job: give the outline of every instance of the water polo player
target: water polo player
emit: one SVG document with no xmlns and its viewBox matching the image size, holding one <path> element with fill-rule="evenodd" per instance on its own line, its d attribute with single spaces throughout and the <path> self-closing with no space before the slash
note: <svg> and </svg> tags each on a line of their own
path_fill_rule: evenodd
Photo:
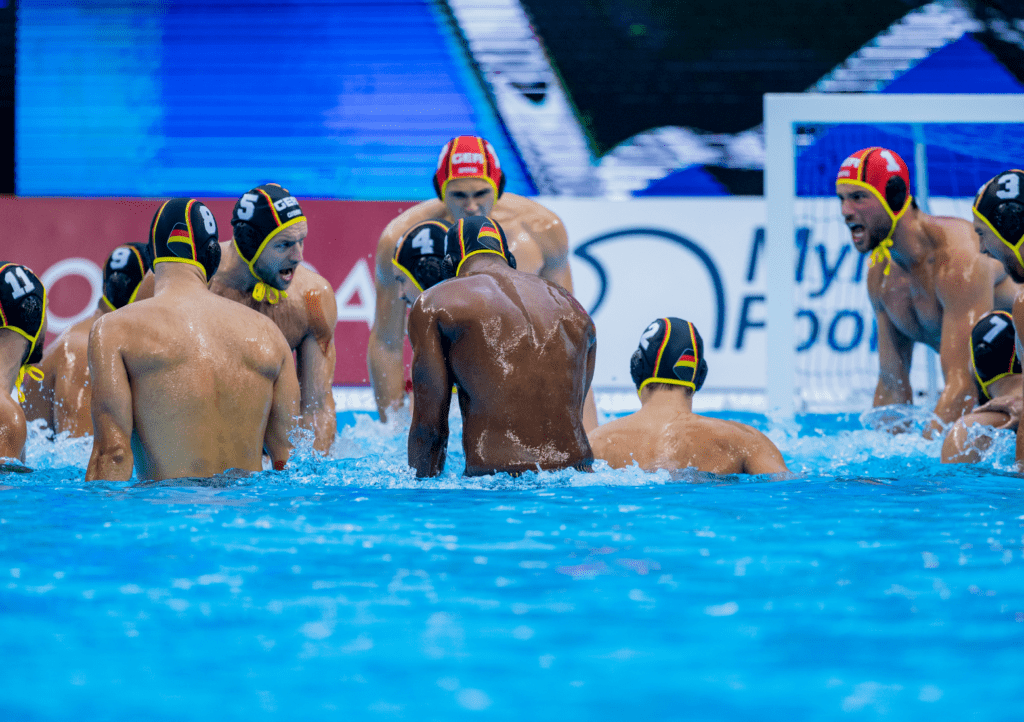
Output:
<svg viewBox="0 0 1024 722">
<path fill-rule="evenodd" d="M 867 291 L 876 316 L 880 373 L 872 405 L 911 404 L 910 367 L 914 343 L 925 343 L 939 353 L 945 385 L 934 410 L 937 419 L 925 431 L 929 437 L 973 407 L 977 397 L 970 369 L 969 346 L 970 331 L 981 316 L 994 308 L 1008 311 L 1018 288 L 997 263 L 981 256 L 969 222 L 960 219 L 927 215 L 911 197 L 909 172 L 904 160 L 893 150 L 875 147 L 858 151 L 843 161 L 836 178 L 836 192 L 856 250 L 871 254 L 871 266 L 867 275 Z"/>
<path fill-rule="evenodd" d="M 223 261 L 209 287 L 214 293 L 247 305 L 273 320 L 281 330 L 295 354 L 301 397 L 302 426 L 314 432 L 314 447 L 324 453 L 328 452 L 336 435 L 336 416 L 332 388 L 336 362 L 334 333 L 337 322 L 337 306 L 333 289 L 327 280 L 302 264 L 304 244 L 308 231 L 308 222 L 299 203 L 288 190 L 273 182 L 249 190 L 236 202 L 232 214 L 233 240 L 222 243 Z"/>
<path fill-rule="evenodd" d="M 92 414 L 95 436 L 86 479 L 129 480 L 134 466 L 140 479 L 208 477 L 232 468 L 259 472 L 264 448 L 277 468 L 283 468 L 290 452 L 289 434 L 293 431 L 299 393 L 290 347 L 278 327 L 262 314 L 210 292 L 207 279 L 216 271 L 221 255 L 216 221 L 211 211 L 198 200 L 176 198 L 161 205 L 150 227 L 150 248 L 155 278 L 155 296 L 138 301 L 99 318 L 93 326 L 88 351 L 92 390 Z"/>
<path fill-rule="evenodd" d="M 700 471 L 722 474 L 762 474 L 786 472 L 787 468 L 777 447 L 760 432 L 744 424 L 700 416 L 692 411 L 692 396 L 701 389 L 708 371 L 702 338 L 693 323 L 674 317 L 655 319 L 644 331 L 630 362 L 630 371 L 642 403 L 641 410 L 603 425 L 589 434 L 595 459 L 604 459 L 615 469 L 635 464 L 645 470 L 694 468 Z"/>
<path fill-rule="evenodd" d="M 437 198 L 425 201 L 403 212 L 384 229 L 377 246 L 375 282 L 376 300 L 375 318 L 367 350 L 368 371 L 381 420 L 386 420 L 389 410 L 402 406 L 405 393 L 403 350 L 407 308 L 392 264 L 398 242 L 412 228 L 428 220 L 442 220 L 449 223 L 475 215 L 490 216 L 504 228 L 522 271 L 538 275 L 561 286 L 571 293 L 573 286 L 568 260 L 569 248 L 565 230 L 558 216 L 532 200 L 504 191 L 505 177 L 495 150 L 485 139 L 474 136 L 460 136 L 443 145 L 432 179 Z M 589 397 L 584 421 L 588 429 L 597 426 L 596 406 Z"/>
<path fill-rule="evenodd" d="M 399 287 L 399 297 L 410 307 L 422 292 L 443 280 L 443 265 L 445 236 L 451 224 L 438 220 L 428 220 L 414 227 L 404 234 L 397 244 L 392 262 L 395 280 Z"/>
<path fill-rule="evenodd" d="M 413 349 L 413 415 L 408 444 L 409 462 L 419 476 L 435 476 L 444 469 L 448 436 L 448 419 L 453 383 L 458 385 L 467 475 L 568 468 L 589 470 L 592 458 L 582 420 L 584 403 L 593 374 L 596 353 L 594 324 L 576 300 L 561 286 L 532 274 L 518 271 L 504 231 L 494 219 L 478 216 L 458 220 L 446 233 L 445 273 L 450 278 L 421 293 L 409 314 L 409 336 Z"/>
<path fill-rule="evenodd" d="M 1019 408 L 1024 386 L 1021 363 L 1017 353 L 1016 335 L 1011 314 L 1005 311 L 993 311 L 983 317 L 973 329 L 971 339 L 971 364 L 981 406 L 959 419 L 947 435 L 942 448 L 942 461 L 975 463 L 992 442 L 991 435 L 971 428 L 979 425 L 1016 431 L 1019 423 L 1019 413 L 1013 414 L 1007 408 Z"/>
<path fill-rule="evenodd" d="M 31 366 L 41 360 L 46 329 L 47 292 L 40 279 L 27 267 L 14 263 L 0 261 L 0 381 L 4 384 L 0 399 L 0 459 L 22 459 L 27 432 L 25 415 L 19 401 L 24 401 L 22 387 L 26 376 L 40 377 L 39 370 Z M 16 390 L 18 401 L 11 397 L 11 390 Z"/>
<path fill-rule="evenodd" d="M 88 338 L 93 323 L 103 315 L 127 305 L 135 300 L 144 277 L 151 267 L 148 245 L 140 243 L 126 243 L 114 249 L 104 264 L 103 273 L 103 291 L 94 313 L 65 330 L 57 340 L 50 345 L 40 365 L 45 377 L 40 381 L 26 379 L 26 416 L 29 421 L 42 417 L 55 433 L 67 432 L 72 438 L 92 434 L 91 399 L 87 358 Z"/>
</svg>

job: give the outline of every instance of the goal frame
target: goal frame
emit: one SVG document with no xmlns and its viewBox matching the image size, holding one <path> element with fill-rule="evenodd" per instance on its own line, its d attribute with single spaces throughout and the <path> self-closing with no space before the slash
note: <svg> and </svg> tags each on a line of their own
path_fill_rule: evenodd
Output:
<svg viewBox="0 0 1024 722">
<path fill-rule="evenodd" d="M 946 123 L 1024 123 L 1024 95 L 1002 94 L 882 94 L 874 93 L 824 94 L 816 93 L 764 94 L 765 164 L 765 248 L 768 277 L 766 308 L 767 351 L 766 362 L 767 399 L 769 410 L 780 417 L 793 418 L 796 390 L 795 282 L 794 271 L 797 260 L 795 243 L 796 159 L 795 124 L 884 123 L 919 124 Z"/>
</svg>

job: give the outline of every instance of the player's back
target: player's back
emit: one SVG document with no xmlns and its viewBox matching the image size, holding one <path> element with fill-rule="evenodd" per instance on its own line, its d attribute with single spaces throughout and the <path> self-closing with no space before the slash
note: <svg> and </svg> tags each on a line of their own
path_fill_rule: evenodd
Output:
<svg viewBox="0 0 1024 722">
<path fill-rule="evenodd" d="M 262 448 L 275 382 L 288 355 L 287 342 L 273 323 L 257 312 L 205 291 L 193 294 L 167 294 L 136 303 L 102 320 L 104 333 L 116 334 L 131 387 L 135 434 L 133 446 L 140 477 L 210 476 L 226 468 L 260 469 Z"/>
<path fill-rule="evenodd" d="M 471 274 L 436 285 L 430 302 L 445 309 L 438 318 L 442 335 L 449 341 L 448 358 L 459 393 L 468 474 L 488 472 L 495 469 L 514 471 L 590 464 L 590 449 L 582 423 L 582 409 L 592 368 L 588 369 L 588 354 L 595 341 L 593 322 L 575 299 L 560 287 L 538 277 L 502 267 L 495 272 Z"/>
<path fill-rule="evenodd" d="M 682 413 L 648 407 L 626 417 L 609 422 L 592 433 L 595 456 L 606 460 L 615 469 L 634 464 L 645 470 L 673 470 L 691 468 L 716 474 L 765 473 L 786 471 L 781 456 L 772 443 L 757 430 L 740 423 L 710 418 L 687 412 Z"/>
</svg>

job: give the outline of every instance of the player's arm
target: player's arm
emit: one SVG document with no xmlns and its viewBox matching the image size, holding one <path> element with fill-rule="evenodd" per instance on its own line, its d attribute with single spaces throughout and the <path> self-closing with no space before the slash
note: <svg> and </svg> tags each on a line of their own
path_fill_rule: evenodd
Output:
<svg viewBox="0 0 1024 722">
<path fill-rule="evenodd" d="M 546 218 L 532 228 L 543 255 L 543 264 L 539 273 L 540 276 L 561 286 L 571 294 L 574 290 L 569 261 L 569 243 L 565 227 L 556 215 L 550 212 L 550 217 Z M 583 423 L 585 430 L 589 431 L 598 427 L 598 420 L 595 400 L 593 391 L 588 385 L 588 392 L 584 402 Z"/>
<path fill-rule="evenodd" d="M 282 336 L 281 341 L 282 352 L 280 372 L 274 382 L 271 407 L 264 439 L 264 448 L 269 455 L 276 471 L 284 469 L 292 448 L 289 437 L 295 427 L 299 411 L 300 388 L 291 352 Z"/>
<path fill-rule="evenodd" d="M 408 441 L 408 455 L 409 465 L 414 468 L 418 477 L 430 477 L 438 475 L 444 469 L 449 431 L 448 418 L 451 400 L 452 380 L 449 376 L 442 335 L 437 315 L 426 310 L 422 298 L 413 305 L 409 320 L 409 330 L 413 351 L 412 374 L 414 405 Z"/>
<path fill-rule="evenodd" d="M 381 421 L 386 421 L 388 411 L 401 406 L 405 393 L 403 358 L 406 304 L 399 296 L 399 286 L 394 277 L 394 267 L 391 262 L 398 239 L 392 223 L 383 233 L 378 243 L 375 271 L 375 315 L 367 350 L 367 367 Z"/>
<path fill-rule="evenodd" d="M 875 303 L 875 311 L 878 334 L 879 377 L 872 406 L 877 407 L 895 404 L 912 404 L 912 392 L 910 382 L 910 369 L 913 346 L 913 341 L 899 330 L 891 321 L 887 313 L 880 303 Z"/>
<path fill-rule="evenodd" d="M 23 380 L 23 391 L 26 399 L 22 406 L 26 420 L 31 420 L 42 418 L 46 421 L 49 430 L 55 430 L 53 408 L 54 384 L 54 374 L 46 370 L 45 358 L 43 363 L 34 366 L 44 373 L 43 380 L 38 380 L 27 373 Z"/>
<path fill-rule="evenodd" d="M 86 475 L 86 481 L 102 480 L 125 481 L 131 478 L 134 463 L 131 441 L 133 426 L 132 393 L 116 330 L 110 328 L 104 317 L 94 324 L 89 335 L 88 358 L 91 381 L 91 411 L 94 430 L 94 443 Z"/>
<path fill-rule="evenodd" d="M 27 436 L 27 428 L 25 414 L 22 408 L 11 396 L 9 392 L 0 394 L 0 459 L 7 458 L 20 458 L 24 462 L 24 446 Z"/>
<path fill-rule="evenodd" d="M 948 271 L 939 275 L 935 288 L 943 307 L 943 316 L 940 347 L 940 360 L 945 386 L 936 404 L 934 414 L 946 424 L 955 421 L 975 406 L 977 394 L 970 368 L 970 340 L 973 327 L 982 316 L 994 307 L 992 269 L 985 261 L 985 257 L 975 254 L 961 264 L 949 264 L 959 272 Z M 942 427 L 934 421 L 924 434 L 929 438 Z"/>
<path fill-rule="evenodd" d="M 1012 314 L 1016 336 L 1016 347 L 1018 358 L 1024 358 L 1022 354 L 1024 350 L 1024 314 L 1024 294 L 1018 294 L 1013 303 Z M 1016 460 L 1018 471 L 1024 471 L 1024 423 L 1018 425 L 1016 435 Z"/>
<path fill-rule="evenodd" d="M 336 362 L 336 352 L 334 332 L 337 322 L 337 307 L 335 298 L 326 282 L 323 287 L 306 292 L 306 303 L 310 326 L 310 331 L 299 345 L 296 353 L 301 403 L 302 426 L 315 432 L 314 448 L 323 453 L 328 453 L 336 436 L 336 417 L 334 399 L 332 391 Z"/>
</svg>

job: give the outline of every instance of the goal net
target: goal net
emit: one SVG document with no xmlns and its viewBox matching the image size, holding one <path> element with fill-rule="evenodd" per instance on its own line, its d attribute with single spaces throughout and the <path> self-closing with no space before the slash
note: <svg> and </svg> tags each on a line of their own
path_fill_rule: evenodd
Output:
<svg viewBox="0 0 1024 722">
<path fill-rule="evenodd" d="M 1004 169 L 1024 165 L 1024 99 L 1016 96 L 964 95 L 765 95 L 766 151 L 766 236 L 769 267 L 767 371 L 769 406 L 784 413 L 861 411 L 870 407 L 878 377 L 877 332 L 865 285 L 869 260 L 854 250 L 835 193 L 835 178 L 842 161 L 857 150 L 873 146 L 887 147 L 902 156 L 910 169 L 911 191 L 924 212 L 970 219 L 972 199 L 980 185 Z M 942 384 L 937 357 L 923 345 L 916 343 L 911 376 L 916 403 L 932 406 Z"/>
</svg>

